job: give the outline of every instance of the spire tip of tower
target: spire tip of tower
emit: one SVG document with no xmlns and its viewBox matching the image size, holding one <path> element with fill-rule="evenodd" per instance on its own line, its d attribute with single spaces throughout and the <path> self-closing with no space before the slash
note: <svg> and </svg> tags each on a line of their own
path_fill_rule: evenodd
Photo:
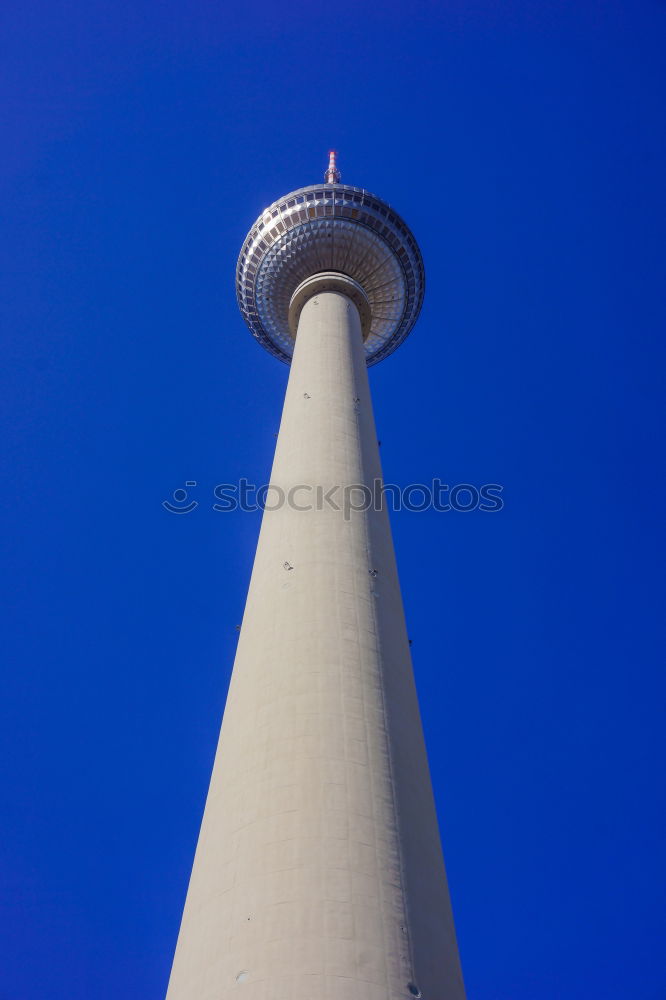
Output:
<svg viewBox="0 0 666 1000">
<path fill-rule="evenodd" d="M 325 183 L 330 184 L 338 183 L 340 181 L 341 175 L 336 163 L 337 154 L 335 150 L 329 150 L 329 162 L 328 167 L 325 173 Z"/>
</svg>

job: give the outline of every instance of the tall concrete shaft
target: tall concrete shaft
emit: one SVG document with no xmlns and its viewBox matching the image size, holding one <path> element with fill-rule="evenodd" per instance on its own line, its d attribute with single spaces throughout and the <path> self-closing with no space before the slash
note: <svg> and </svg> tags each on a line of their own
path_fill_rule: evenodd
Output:
<svg viewBox="0 0 666 1000">
<path fill-rule="evenodd" d="M 321 270 L 290 289 L 289 317 L 293 357 L 271 479 L 223 723 L 167 996 L 174 1000 L 464 1000 L 464 992 L 416 694 L 388 516 L 381 504 L 367 502 L 382 477 L 366 367 L 373 312 L 366 288 L 348 274 Z"/>
</svg>

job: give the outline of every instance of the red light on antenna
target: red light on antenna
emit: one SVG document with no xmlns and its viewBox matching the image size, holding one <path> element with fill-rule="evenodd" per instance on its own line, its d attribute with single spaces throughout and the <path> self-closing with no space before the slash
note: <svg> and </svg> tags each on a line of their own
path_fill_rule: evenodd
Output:
<svg viewBox="0 0 666 1000">
<path fill-rule="evenodd" d="M 336 163 L 336 158 L 337 154 L 335 150 L 329 150 L 329 162 L 328 167 L 325 173 L 325 183 L 333 184 L 339 182 L 341 176 Z"/>
</svg>

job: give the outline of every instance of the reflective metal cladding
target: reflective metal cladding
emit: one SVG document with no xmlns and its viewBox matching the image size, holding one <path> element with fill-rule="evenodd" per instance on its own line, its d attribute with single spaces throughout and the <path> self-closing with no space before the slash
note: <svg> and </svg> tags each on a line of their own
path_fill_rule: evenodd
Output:
<svg viewBox="0 0 666 1000">
<path fill-rule="evenodd" d="M 349 276 L 361 285 L 369 302 L 372 316 L 370 330 L 364 345 L 367 365 L 372 365 L 391 354 L 408 335 L 418 316 L 423 299 L 425 279 L 421 254 L 415 239 L 408 227 L 389 205 L 364 189 L 340 184 L 320 184 L 301 188 L 276 201 L 263 212 L 252 227 L 241 249 L 236 270 L 236 284 L 238 303 L 244 318 L 254 336 L 268 351 L 286 363 L 291 362 L 295 340 L 289 325 L 289 305 L 293 292 L 305 279 L 318 272 L 337 271 Z"/>
</svg>

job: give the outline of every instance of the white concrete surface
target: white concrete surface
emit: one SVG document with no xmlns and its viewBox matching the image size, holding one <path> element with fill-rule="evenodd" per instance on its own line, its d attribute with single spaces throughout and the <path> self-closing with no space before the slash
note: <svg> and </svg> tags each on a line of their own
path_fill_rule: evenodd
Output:
<svg viewBox="0 0 666 1000">
<path fill-rule="evenodd" d="M 465 1000 L 414 683 L 387 512 L 355 512 L 348 520 L 332 509 L 301 511 L 285 506 L 264 515 L 231 684 L 167 996 L 176 1000 L 411 1000 L 410 983 L 428 1000 Z M 271 481 L 285 490 L 301 484 L 329 488 L 372 481 L 381 474 L 358 312 L 344 294 L 326 291 L 309 300 L 301 313 Z M 294 499 L 303 506 L 309 500 L 302 490 Z"/>
</svg>

